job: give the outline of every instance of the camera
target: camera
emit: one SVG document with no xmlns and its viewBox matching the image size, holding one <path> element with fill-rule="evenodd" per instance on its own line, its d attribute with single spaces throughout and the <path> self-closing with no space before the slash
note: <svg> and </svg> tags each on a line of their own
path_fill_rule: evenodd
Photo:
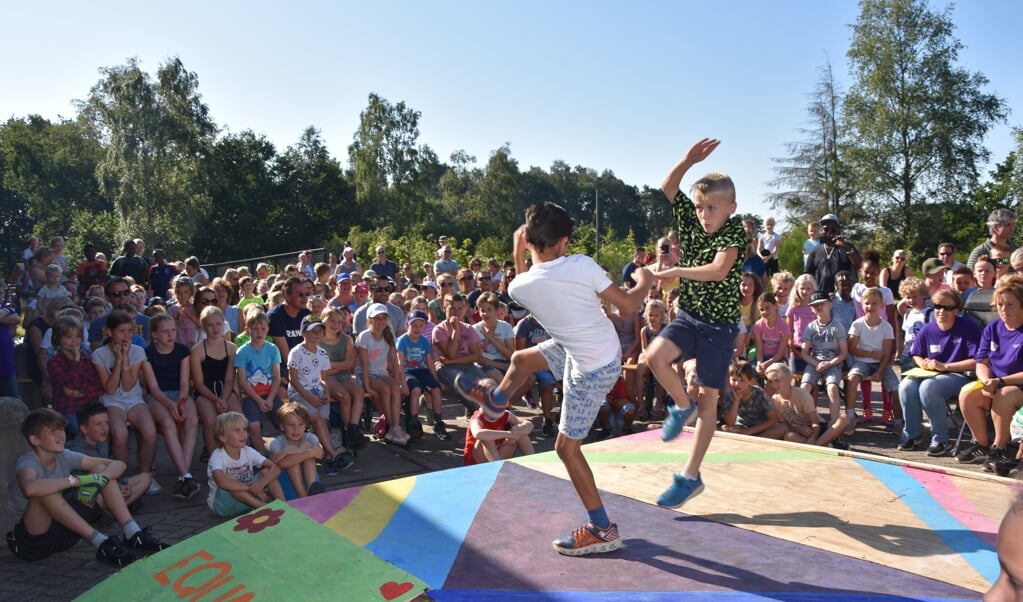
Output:
<svg viewBox="0 0 1023 602">
<path fill-rule="evenodd" d="M 822 235 L 819 240 L 823 244 L 831 246 L 834 244 L 835 238 L 829 235 Z"/>
</svg>

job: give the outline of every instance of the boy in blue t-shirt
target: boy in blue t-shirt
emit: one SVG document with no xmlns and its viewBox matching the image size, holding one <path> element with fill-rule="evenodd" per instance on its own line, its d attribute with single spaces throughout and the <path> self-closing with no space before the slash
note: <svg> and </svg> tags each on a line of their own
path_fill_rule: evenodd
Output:
<svg viewBox="0 0 1023 602">
<path fill-rule="evenodd" d="M 435 359 L 429 339 L 423 335 L 427 321 L 427 313 L 418 309 L 409 313 L 407 320 L 407 331 L 397 339 L 396 346 L 404 373 L 409 393 L 409 414 L 418 423 L 419 401 L 423 391 L 430 396 L 431 408 L 435 435 L 442 440 L 450 439 L 442 415 L 442 405 L 441 388 L 436 376 Z M 414 425 L 408 430 L 411 434 L 414 429 L 421 432 L 421 425 L 417 430 Z"/>
<path fill-rule="evenodd" d="M 733 215 L 737 208 L 734 184 L 729 176 L 719 173 L 711 173 L 698 180 L 692 188 L 692 200 L 679 189 L 683 177 L 693 165 L 706 159 L 721 142 L 715 139 L 702 139 L 691 147 L 685 155 L 669 172 L 662 183 L 662 191 L 673 204 L 673 213 L 678 223 L 680 258 L 677 266 L 653 269 L 655 276 L 662 281 L 680 279 L 677 315 L 649 345 L 646 354 L 648 365 L 658 381 L 675 401 L 663 426 L 662 441 L 675 439 L 698 406 L 698 415 L 692 452 L 681 473 L 674 475 L 672 485 L 656 500 L 660 506 L 676 508 L 704 490 L 699 470 L 716 428 L 718 395 L 726 384 L 740 317 L 738 289 L 741 281 L 743 257 L 740 251 L 747 243 L 741 221 Z M 693 400 L 686 392 L 681 378 L 672 365 L 679 359 L 697 358 L 695 384 L 700 386 L 698 398 Z"/>
<path fill-rule="evenodd" d="M 269 320 L 267 314 L 261 311 L 247 312 L 246 327 L 251 339 L 237 350 L 234 363 L 237 373 L 237 381 L 240 385 L 243 395 L 242 406 L 243 412 L 248 421 L 249 438 L 253 448 L 265 455 L 267 451 L 262 438 L 261 425 L 262 414 L 268 415 L 273 422 L 282 402 L 277 394 L 281 383 L 281 358 L 278 346 L 266 342 L 269 331 Z"/>
</svg>

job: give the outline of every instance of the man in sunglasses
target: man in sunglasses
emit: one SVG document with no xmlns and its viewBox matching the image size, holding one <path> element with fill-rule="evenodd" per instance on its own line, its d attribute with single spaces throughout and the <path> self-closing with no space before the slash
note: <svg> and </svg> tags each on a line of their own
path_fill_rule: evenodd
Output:
<svg viewBox="0 0 1023 602">
<path fill-rule="evenodd" d="M 467 301 L 469 309 L 473 311 L 473 321 L 479 321 L 480 317 L 476 309 L 476 303 L 482 293 L 493 291 L 493 283 L 491 274 L 487 270 L 482 270 L 476 274 L 475 278 L 476 282 L 476 288 L 467 295 Z"/>
<path fill-rule="evenodd" d="M 388 302 L 388 297 L 394 290 L 393 280 L 378 274 L 374 285 L 371 289 L 372 297 L 372 303 L 362 305 L 355 313 L 353 317 L 353 333 L 358 334 L 368 328 L 368 310 L 371 304 L 382 304 L 387 308 L 389 321 L 393 333 L 396 338 L 405 332 L 405 315 L 403 309 Z"/>
<path fill-rule="evenodd" d="M 135 316 L 133 335 L 139 336 L 148 342 L 149 336 L 149 317 L 137 311 L 132 301 L 132 293 L 127 280 L 121 277 L 116 276 L 109 279 L 104 286 L 104 292 L 111 311 L 115 309 L 125 309 Z M 92 320 L 89 325 L 88 338 L 91 348 L 96 349 L 101 346 L 108 333 L 104 332 L 106 320 L 105 316 Z"/>
<path fill-rule="evenodd" d="M 857 249 L 841 235 L 841 229 L 839 218 L 834 214 L 826 214 L 819 221 L 821 228 L 820 245 L 808 255 L 804 272 L 814 277 L 819 290 L 829 293 L 835 291 L 835 277 L 838 272 L 848 269 L 855 277 L 858 267 L 862 264 L 862 259 Z"/>
<path fill-rule="evenodd" d="M 949 242 L 941 242 L 937 248 L 937 255 L 944 265 L 948 268 L 944 276 L 946 284 L 952 285 L 952 277 L 954 272 L 960 267 L 966 265 L 956 260 L 954 252 L 954 245 Z"/>
<path fill-rule="evenodd" d="M 284 294 L 284 302 L 270 310 L 267 315 L 269 320 L 269 335 L 274 343 L 279 349 L 282 360 L 282 390 L 288 386 L 288 373 L 286 363 L 290 350 L 303 342 L 302 327 L 302 319 L 311 312 L 305 305 L 309 294 L 308 289 L 303 280 L 297 277 L 291 277 L 286 280 L 283 290 Z M 286 389 L 281 398 L 288 398 Z"/>
</svg>

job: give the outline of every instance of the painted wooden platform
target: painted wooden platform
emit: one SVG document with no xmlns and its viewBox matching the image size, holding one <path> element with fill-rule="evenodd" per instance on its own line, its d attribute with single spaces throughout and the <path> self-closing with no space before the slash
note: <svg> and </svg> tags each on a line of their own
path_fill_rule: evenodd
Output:
<svg viewBox="0 0 1023 602">
<path fill-rule="evenodd" d="M 190 599 L 276 599 L 285 590 L 291 600 L 406 600 L 416 598 L 442 601 L 625 600 L 975 600 L 998 575 L 994 535 L 1016 487 L 1007 479 L 874 461 L 857 455 L 728 435 L 717 435 L 703 467 L 706 492 L 679 510 L 660 509 L 652 503 L 689 451 L 688 432 L 678 442 L 662 443 L 656 430 L 585 446 L 610 516 L 620 525 L 624 547 L 613 553 L 571 559 L 553 552 L 550 541 L 586 521 L 582 507 L 553 452 L 504 462 L 440 471 L 363 487 L 340 490 L 273 507 L 278 524 L 265 517 L 251 530 L 245 517 L 200 534 L 129 568 L 87 593 L 82 599 L 107 600 L 130 591 L 133 599 L 178 599 L 188 590 Z"/>
</svg>

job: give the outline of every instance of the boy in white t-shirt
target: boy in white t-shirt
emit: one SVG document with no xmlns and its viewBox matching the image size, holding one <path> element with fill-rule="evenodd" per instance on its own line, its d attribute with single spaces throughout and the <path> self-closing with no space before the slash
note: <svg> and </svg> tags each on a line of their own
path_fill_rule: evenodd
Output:
<svg viewBox="0 0 1023 602">
<path fill-rule="evenodd" d="M 895 413 L 894 432 L 901 432 L 901 406 L 897 400 L 898 379 L 891 367 L 892 352 L 895 340 L 894 328 L 880 315 L 885 303 L 881 288 L 871 287 L 862 292 L 862 305 L 865 315 L 853 322 L 849 330 L 848 350 L 854 361 L 848 375 L 848 384 L 846 388 L 846 411 L 852 425 L 855 419 L 855 403 L 860 381 L 878 376 L 892 398 L 892 408 Z M 869 403 L 865 399 L 864 406 Z"/>
<path fill-rule="evenodd" d="M 476 379 L 465 373 L 456 378 L 456 387 L 492 413 L 508 408 L 510 398 L 535 371 L 549 370 L 563 377 L 563 404 L 556 447 L 588 515 L 588 523 L 552 544 L 558 553 L 575 556 L 617 549 L 621 544 L 617 527 L 608 517 L 581 447 L 606 395 L 621 374 L 620 346 L 615 329 L 600 307 L 603 300 L 627 311 L 638 307 L 654 279 L 644 267 L 632 273 L 637 285 L 628 291 L 616 287 L 597 263 L 585 255 L 566 255 L 575 222 L 562 207 L 548 202 L 531 205 L 526 212 L 526 223 L 516 230 L 513 242 L 517 276 L 507 289 L 513 300 L 530 310 L 552 338 L 533 347 L 516 351 L 500 385 L 490 378 Z M 526 249 L 531 252 L 532 268 L 526 265 Z"/>
<path fill-rule="evenodd" d="M 222 517 L 230 517 L 245 513 L 266 504 L 272 499 L 284 500 L 284 494 L 277 479 L 281 469 L 273 462 L 248 445 L 248 419 L 241 413 L 229 411 L 218 415 L 215 426 L 215 434 L 219 447 L 211 454 L 208 466 L 208 480 L 209 490 L 208 505 L 215 514 Z"/>
</svg>

